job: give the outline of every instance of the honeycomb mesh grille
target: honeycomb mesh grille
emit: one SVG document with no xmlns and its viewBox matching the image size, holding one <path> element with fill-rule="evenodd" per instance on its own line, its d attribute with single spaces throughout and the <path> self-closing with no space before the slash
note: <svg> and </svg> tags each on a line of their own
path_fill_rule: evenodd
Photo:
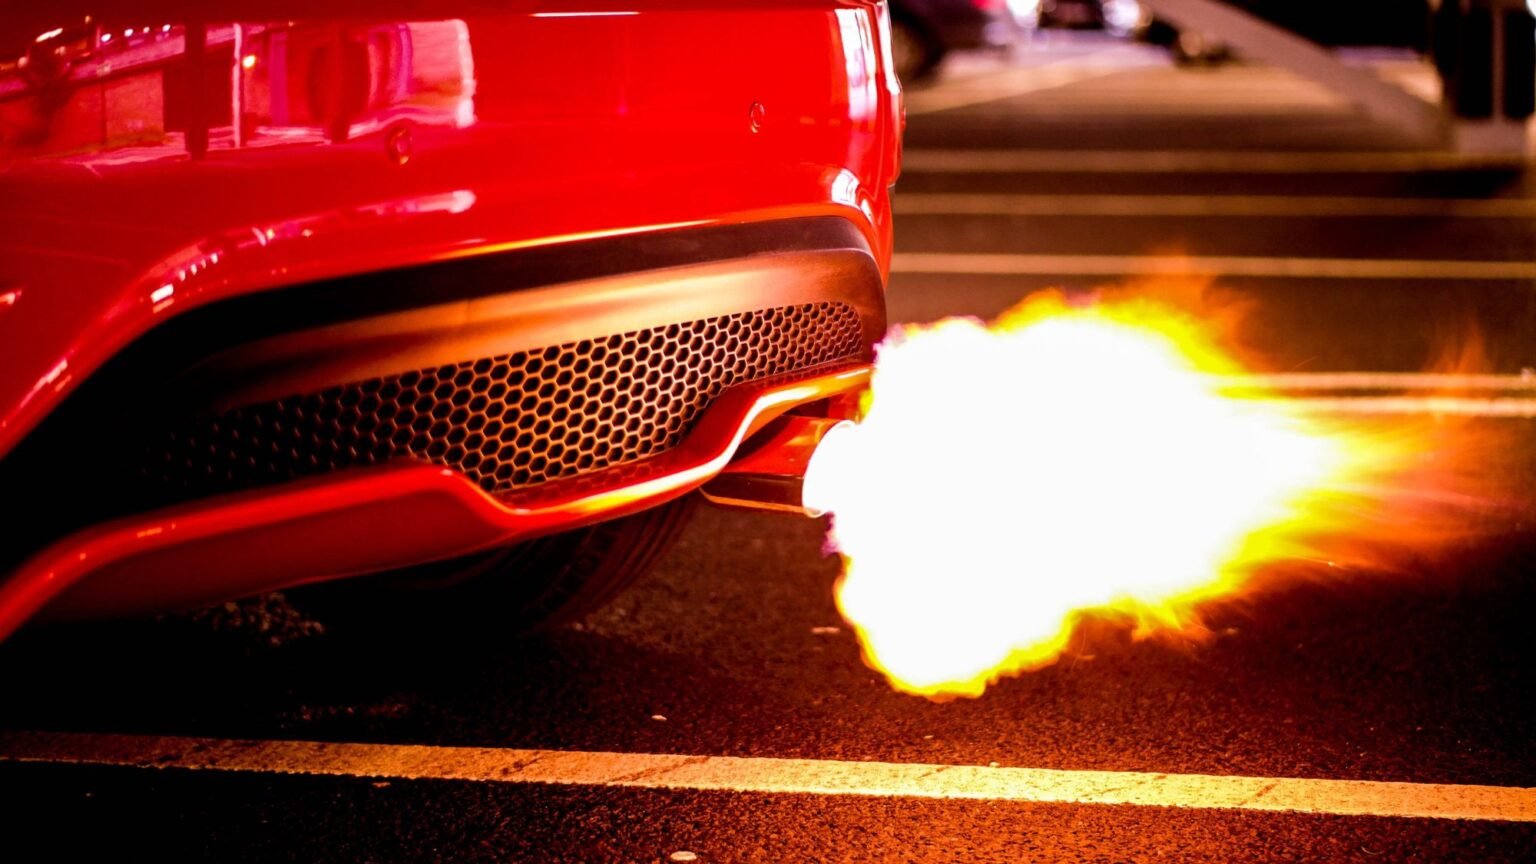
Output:
<svg viewBox="0 0 1536 864">
<path fill-rule="evenodd" d="M 712 400 L 729 387 L 857 356 L 863 350 L 860 316 L 848 304 L 825 302 L 738 313 L 369 379 L 193 419 L 152 444 L 145 474 L 172 489 L 204 492 L 246 488 L 342 468 L 410 458 L 454 468 L 490 492 L 504 492 L 637 461 L 677 446 Z"/>
</svg>

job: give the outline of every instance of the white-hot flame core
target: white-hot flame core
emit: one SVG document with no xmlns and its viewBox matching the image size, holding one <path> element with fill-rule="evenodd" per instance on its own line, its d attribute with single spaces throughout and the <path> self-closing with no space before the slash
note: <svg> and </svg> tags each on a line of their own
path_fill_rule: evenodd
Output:
<svg viewBox="0 0 1536 864">
<path fill-rule="evenodd" d="M 866 656 L 903 690 L 931 695 L 977 695 L 1001 673 L 1047 664 L 1060 653 L 1077 611 L 1111 607 L 1142 619 L 1177 624 L 1181 602 L 1219 588 L 1253 531 L 1296 517 L 1300 500 L 1340 467 L 1343 446 L 1274 403 L 1227 398 L 1175 336 L 1087 310 L 1067 310 L 1008 328 L 960 318 L 892 337 L 880 350 L 866 417 L 857 425 L 834 430 L 816 451 L 804 482 L 805 503 L 833 515 L 832 545 L 847 561 L 838 596 L 840 609 L 860 634 Z"/>
</svg>

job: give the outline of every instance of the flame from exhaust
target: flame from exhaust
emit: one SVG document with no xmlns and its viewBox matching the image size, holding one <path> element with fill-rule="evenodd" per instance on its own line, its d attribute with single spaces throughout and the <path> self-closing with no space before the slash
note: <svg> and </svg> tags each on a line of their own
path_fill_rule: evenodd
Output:
<svg viewBox="0 0 1536 864">
<path fill-rule="evenodd" d="M 1222 378 L 1245 371 L 1219 345 L 1211 327 L 1169 305 L 1135 297 L 1073 306 L 1059 293 L 1032 297 L 988 326 L 969 318 L 895 331 L 882 346 L 861 423 L 835 429 L 816 451 L 804 482 L 805 504 L 833 515 L 829 546 L 843 554 L 845 569 L 837 587 L 838 608 L 857 632 L 867 661 L 902 691 L 933 697 L 978 696 L 999 677 L 1052 664 L 1065 650 L 1079 625 L 1091 617 L 1127 622 L 1135 637 L 1202 634 L 1201 604 L 1244 593 L 1261 563 L 1349 552 L 1323 549 L 1320 538 L 1362 531 L 1422 533 L 1410 507 L 1381 522 L 1381 490 L 1422 460 L 1425 435 L 1400 423 L 1391 428 L 1310 416 L 1284 400 L 1223 390 Z"/>
</svg>

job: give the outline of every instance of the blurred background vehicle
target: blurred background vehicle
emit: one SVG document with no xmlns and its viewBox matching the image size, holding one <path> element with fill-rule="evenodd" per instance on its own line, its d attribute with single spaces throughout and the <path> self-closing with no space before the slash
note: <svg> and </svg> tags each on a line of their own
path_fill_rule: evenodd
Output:
<svg viewBox="0 0 1536 864">
<path fill-rule="evenodd" d="M 1009 0 L 1009 8 L 1018 27 L 1026 31 L 1047 28 L 1074 29 L 1101 29 L 1113 35 L 1123 36 L 1132 33 L 1143 18 L 1150 16 L 1138 0 Z"/>
<path fill-rule="evenodd" d="M 1002 48 L 1012 44 L 1016 28 L 1016 15 L 1008 0 L 892 0 L 889 7 L 892 25 L 891 46 L 898 78 L 907 83 L 919 82 L 933 75 L 949 51 L 979 48 Z"/>
<path fill-rule="evenodd" d="M 1037 0 L 1036 5 L 1038 26 L 1088 29 L 1101 28 L 1104 23 L 1104 7 L 1098 0 Z"/>
</svg>

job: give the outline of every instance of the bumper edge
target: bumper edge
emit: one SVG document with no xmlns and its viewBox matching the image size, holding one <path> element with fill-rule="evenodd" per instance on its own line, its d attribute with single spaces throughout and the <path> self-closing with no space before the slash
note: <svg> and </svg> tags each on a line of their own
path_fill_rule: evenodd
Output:
<svg viewBox="0 0 1536 864">
<path fill-rule="evenodd" d="M 494 497 L 454 471 L 429 465 L 397 464 L 349 471 L 252 492 L 232 494 L 105 523 L 65 538 L 27 560 L 0 587 L 0 640 L 42 611 L 50 618 L 130 614 L 176 608 L 443 559 L 637 512 L 690 492 L 721 472 L 747 437 L 787 409 L 866 387 L 871 366 L 856 363 L 789 380 L 756 382 L 724 393 L 683 443 L 662 455 L 621 469 L 619 480 L 602 472 L 504 497 Z"/>
</svg>

